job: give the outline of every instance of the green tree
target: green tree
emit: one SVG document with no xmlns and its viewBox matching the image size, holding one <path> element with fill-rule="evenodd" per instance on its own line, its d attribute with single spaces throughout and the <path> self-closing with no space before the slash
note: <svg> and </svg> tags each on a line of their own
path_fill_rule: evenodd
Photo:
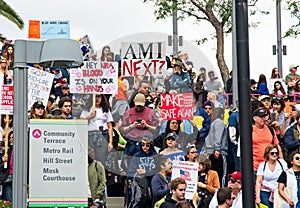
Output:
<svg viewBox="0 0 300 208">
<path fill-rule="evenodd" d="M 291 17 L 296 18 L 298 21 L 288 29 L 289 30 L 285 32 L 284 37 L 292 37 L 296 38 L 300 33 L 300 4 L 299 0 L 288 0 L 287 3 L 287 10 L 290 11 L 291 15 Z M 278 1 L 282 1 L 280 0 L 275 0 Z"/>
<path fill-rule="evenodd" d="M 4 16 L 7 19 L 15 24 L 18 28 L 23 29 L 24 27 L 24 23 L 20 16 L 4 1 L 2 0 L 0 0 L 0 16 Z M 1 32 L 0 35 L 0 40 L 3 41 L 3 40 L 7 38 L 5 38 Z"/>
<path fill-rule="evenodd" d="M 141 0 L 145 3 L 149 3 L 150 2 L 154 3 L 155 9 L 154 13 L 158 20 L 166 18 L 173 15 L 173 9 L 177 9 L 178 19 L 193 18 L 197 24 L 198 23 L 205 21 L 209 22 L 214 29 L 215 33 L 214 33 L 212 38 L 217 41 L 216 56 L 217 61 L 224 85 L 229 77 L 229 72 L 228 67 L 224 58 L 224 35 L 232 32 L 232 0 Z M 264 14 L 268 14 L 268 12 L 260 10 L 255 6 L 258 0 L 248 0 L 249 11 L 249 15 L 253 15 L 259 12 Z M 206 37 L 198 40 L 198 44 L 205 42 L 208 38 Z M 255 26 L 258 24 L 256 23 L 252 23 L 249 25 Z M 172 4 L 175 1 L 176 4 Z"/>
</svg>

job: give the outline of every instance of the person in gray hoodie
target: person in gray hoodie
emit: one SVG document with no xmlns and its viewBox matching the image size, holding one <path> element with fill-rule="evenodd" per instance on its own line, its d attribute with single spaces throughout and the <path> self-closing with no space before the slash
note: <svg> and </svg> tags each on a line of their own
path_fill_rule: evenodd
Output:
<svg viewBox="0 0 300 208">
<path fill-rule="evenodd" d="M 208 155 L 214 154 L 215 157 L 222 157 L 223 161 L 223 173 L 221 179 L 222 177 L 222 182 L 221 187 L 224 187 L 227 171 L 227 158 L 226 160 L 228 149 L 228 145 L 227 134 L 225 126 L 223 121 L 224 115 L 224 109 L 222 108 L 215 108 L 212 115 L 212 121 L 209 133 L 205 140 L 206 151 Z"/>
</svg>

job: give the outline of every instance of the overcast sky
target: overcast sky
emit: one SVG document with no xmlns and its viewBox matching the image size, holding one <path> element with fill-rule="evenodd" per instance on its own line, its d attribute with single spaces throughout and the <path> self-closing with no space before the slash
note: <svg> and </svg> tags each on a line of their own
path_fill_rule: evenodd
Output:
<svg viewBox="0 0 300 208">
<path fill-rule="evenodd" d="M 92 0 L 78 2 L 73 0 L 7 0 L 6 2 L 15 9 L 25 22 L 25 27 L 23 31 L 20 30 L 14 25 L 2 17 L 0 19 L 0 31 L 8 37 L 12 39 L 26 39 L 28 34 L 28 20 L 70 20 L 71 30 L 71 38 L 74 39 L 81 37 L 86 34 L 89 34 L 96 49 L 101 49 L 103 45 L 125 36 L 137 33 L 150 32 L 160 32 L 172 34 L 172 19 L 156 21 L 153 11 L 153 4 L 143 4 L 141 0 Z M 272 55 L 272 45 L 276 44 L 276 31 L 275 0 L 260 0 L 260 7 L 268 10 L 272 13 L 267 16 L 257 16 L 255 18 L 249 18 L 249 22 L 252 20 L 261 22 L 257 29 L 249 29 L 250 63 L 250 69 L 251 77 L 257 80 L 260 73 L 264 73 L 269 78 L 271 74 L 271 69 L 277 65 L 277 57 Z M 192 19 L 178 22 L 179 35 L 191 42 L 204 37 L 214 32 L 209 24 L 194 25 Z M 288 56 L 283 56 L 283 75 L 288 74 L 288 68 L 290 64 L 299 64 L 298 48 L 300 44 L 300 39 L 284 39 L 282 44 L 287 45 Z M 217 71 L 217 63 L 215 57 L 216 42 L 212 40 L 198 47 L 211 61 Z M 230 70 L 232 65 L 231 44 L 231 36 L 226 37 L 225 54 L 226 62 Z M 286 30 L 294 20 L 290 18 L 289 14 L 282 9 L 282 31 Z"/>
</svg>

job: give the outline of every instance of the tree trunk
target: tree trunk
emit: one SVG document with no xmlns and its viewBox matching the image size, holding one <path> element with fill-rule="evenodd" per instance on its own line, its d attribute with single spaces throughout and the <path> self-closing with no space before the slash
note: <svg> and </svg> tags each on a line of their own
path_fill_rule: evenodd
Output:
<svg viewBox="0 0 300 208">
<path fill-rule="evenodd" d="M 218 65 L 220 70 L 220 74 L 221 74 L 224 85 L 225 88 L 226 84 L 226 83 L 229 78 L 229 70 L 224 58 L 224 35 L 222 26 L 218 25 L 219 26 L 215 25 L 217 40 L 217 45 L 216 56 Z"/>
</svg>

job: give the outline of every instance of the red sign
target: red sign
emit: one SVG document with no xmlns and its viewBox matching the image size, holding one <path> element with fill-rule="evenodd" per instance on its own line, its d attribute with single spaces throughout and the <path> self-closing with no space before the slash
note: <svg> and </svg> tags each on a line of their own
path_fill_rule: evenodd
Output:
<svg viewBox="0 0 300 208">
<path fill-rule="evenodd" d="M 178 93 L 174 94 L 162 94 L 161 97 L 161 118 L 167 120 L 182 120 L 193 119 L 193 93 Z"/>
<path fill-rule="evenodd" d="M 2 95 L 1 99 L 0 114 L 7 114 L 12 115 L 13 113 L 13 103 L 14 97 L 13 90 L 13 86 L 6 85 L 2 85 Z"/>
</svg>

